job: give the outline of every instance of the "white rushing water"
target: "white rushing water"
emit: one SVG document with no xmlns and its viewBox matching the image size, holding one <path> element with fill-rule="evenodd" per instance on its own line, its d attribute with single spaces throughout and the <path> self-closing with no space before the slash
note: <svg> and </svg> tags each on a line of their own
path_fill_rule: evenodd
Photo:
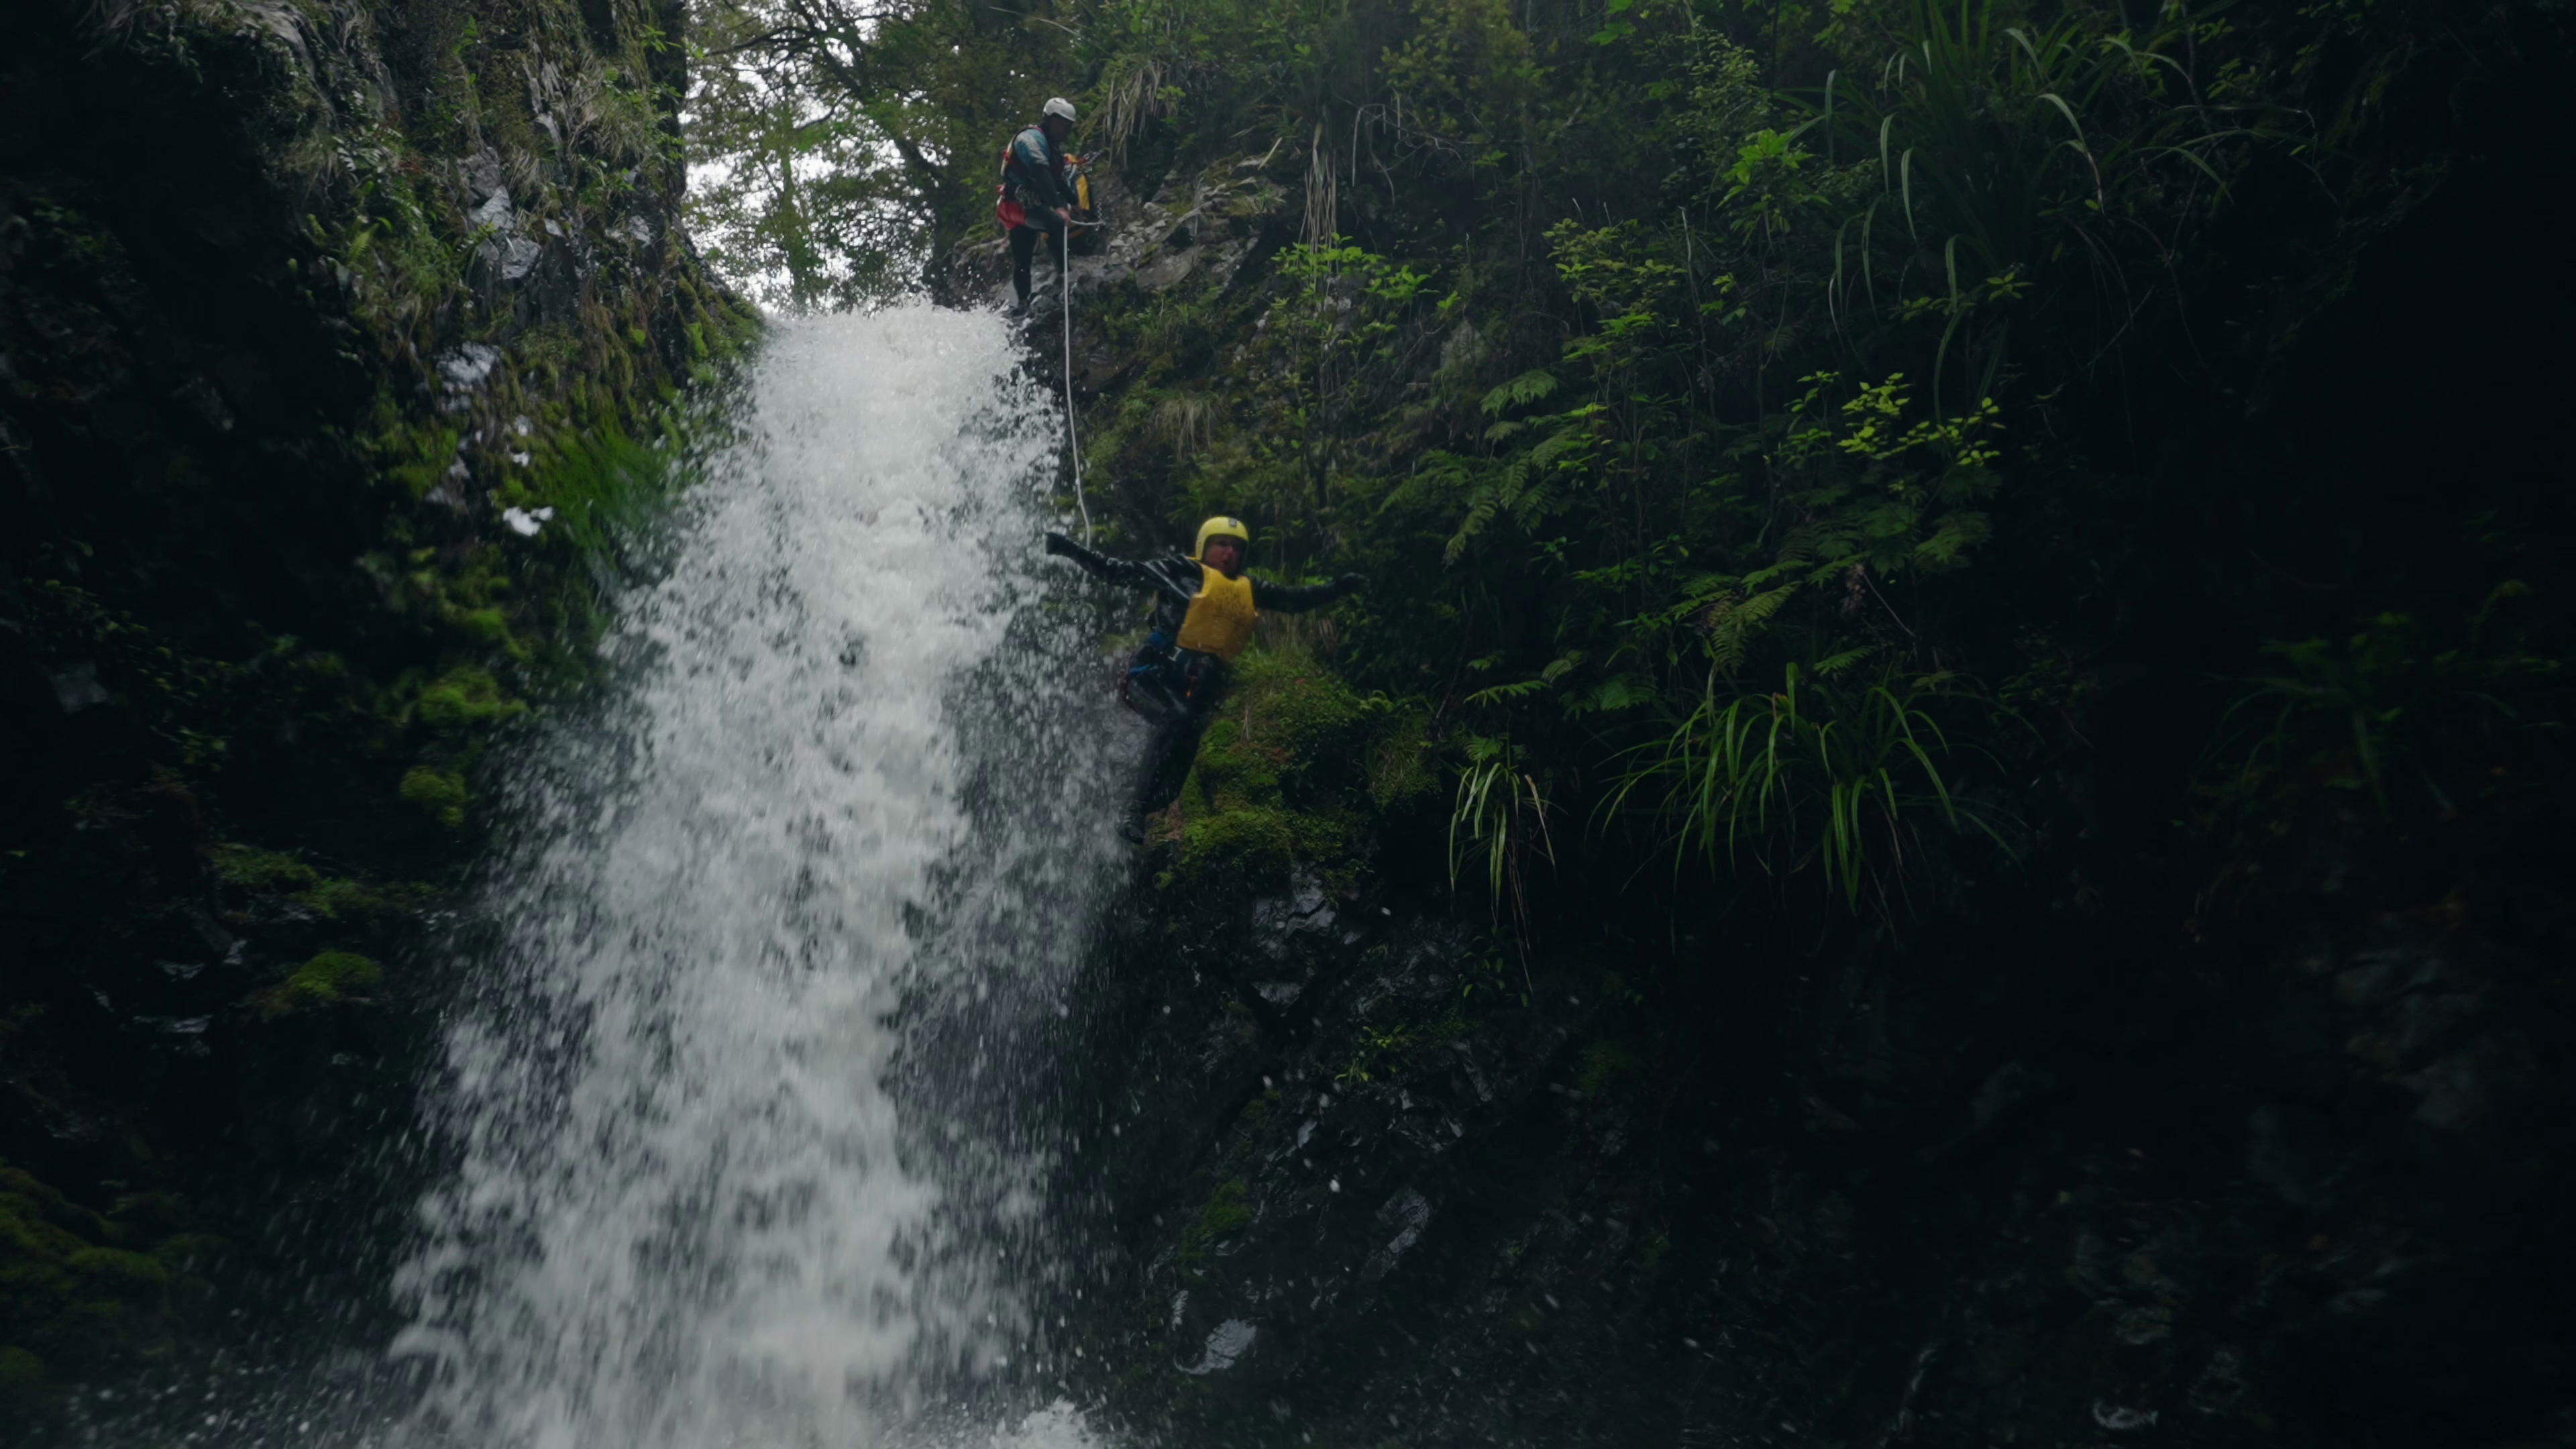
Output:
<svg viewBox="0 0 2576 1449">
<path fill-rule="evenodd" d="M 450 1030 L 438 1119 L 458 1165 L 422 1208 L 422 1243 L 399 1282 L 414 1323 L 394 1347 L 434 1378 L 419 1434 L 442 1444 L 550 1449 L 861 1445 L 891 1442 L 982 1403 L 1013 1445 L 1067 1443 L 1076 1421 L 991 1387 L 1039 1383 L 1047 1346 L 1026 1305 L 1047 1249 L 1034 1186 L 1046 1152 L 1010 1107 L 1115 856 L 1106 828 L 1122 747 L 1072 624 L 1052 624 L 1035 547 L 1058 434 L 1048 398 L 1014 378 L 1015 350 L 996 317 L 909 307 L 780 325 L 764 352 L 731 445 L 683 503 L 667 574 L 623 602 L 603 701 L 543 734 L 511 787 L 513 838 L 488 907 L 497 935 Z"/>
</svg>

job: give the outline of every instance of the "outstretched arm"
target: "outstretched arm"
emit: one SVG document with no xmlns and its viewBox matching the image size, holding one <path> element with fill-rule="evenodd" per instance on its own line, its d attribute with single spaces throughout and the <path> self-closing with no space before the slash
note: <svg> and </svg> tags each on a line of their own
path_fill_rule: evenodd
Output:
<svg viewBox="0 0 2576 1449">
<path fill-rule="evenodd" d="M 1050 532 L 1046 535 L 1045 549 L 1048 554 L 1069 558 L 1096 577 L 1123 587 L 1160 592 L 1173 592 L 1174 584 L 1146 564 L 1107 556 L 1078 544 L 1062 533 Z"/>
<path fill-rule="evenodd" d="M 1364 576 L 1356 573 L 1346 573 L 1330 583 L 1311 585 L 1281 585 L 1255 581 L 1255 599 L 1257 607 L 1264 612 L 1301 613 L 1325 607 L 1342 598 L 1364 591 L 1367 582 Z"/>
</svg>

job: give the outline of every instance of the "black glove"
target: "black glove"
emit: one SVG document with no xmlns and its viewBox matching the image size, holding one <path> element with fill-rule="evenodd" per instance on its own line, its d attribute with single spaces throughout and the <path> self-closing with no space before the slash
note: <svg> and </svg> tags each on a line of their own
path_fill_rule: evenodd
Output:
<svg viewBox="0 0 2576 1449">
<path fill-rule="evenodd" d="M 1078 557 L 1083 550 L 1063 533 L 1051 531 L 1045 534 L 1045 552 L 1052 556 Z"/>
<path fill-rule="evenodd" d="M 1366 592 L 1368 581 L 1364 575 L 1353 572 L 1341 575 L 1335 581 L 1337 587 L 1344 596 Z"/>
</svg>

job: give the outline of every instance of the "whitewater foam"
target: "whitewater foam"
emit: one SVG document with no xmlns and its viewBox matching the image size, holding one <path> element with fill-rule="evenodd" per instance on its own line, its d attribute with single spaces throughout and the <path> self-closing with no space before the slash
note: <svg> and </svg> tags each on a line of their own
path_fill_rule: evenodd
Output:
<svg viewBox="0 0 2576 1449">
<path fill-rule="evenodd" d="M 398 1282 L 413 1321 L 394 1346 L 434 1380 L 419 1431 L 442 1442 L 554 1448 L 874 1443 L 1045 1344 L 1025 1305 L 1046 1145 L 1008 1108 L 1009 1072 L 1065 974 L 1108 862 L 1104 707 L 1081 688 L 1079 631 L 1049 618 L 1032 548 L 1053 469 L 1054 417 L 1015 376 L 1015 355 L 997 318 L 909 307 L 778 325 L 750 384 L 740 441 L 715 457 L 679 517 L 667 575 L 623 603 L 603 702 L 544 735 L 509 788 L 512 838 L 488 910 L 497 937 L 450 1029 L 436 1115 L 459 1165 L 421 1208 L 421 1243 Z M 1078 1415 L 1063 1405 L 1032 1412 L 992 1443 L 1033 1448 L 1085 1442 Z"/>
</svg>

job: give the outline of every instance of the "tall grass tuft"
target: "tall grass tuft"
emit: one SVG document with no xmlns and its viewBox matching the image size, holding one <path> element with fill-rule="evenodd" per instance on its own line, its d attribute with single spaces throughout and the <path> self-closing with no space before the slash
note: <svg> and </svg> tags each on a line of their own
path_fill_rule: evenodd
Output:
<svg viewBox="0 0 2576 1449">
<path fill-rule="evenodd" d="M 1860 295 L 1877 309 L 1882 286 L 1905 314 L 1946 316 L 1935 369 L 1935 393 L 1953 352 L 1964 348 L 1977 366 L 1968 397 L 1990 392 L 2004 364 L 2003 323 L 1996 319 L 1981 337 L 1969 317 L 2038 284 L 2044 294 L 2084 277 L 2099 294 L 2126 299 L 2117 326 L 2144 301 L 2127 261 L 2161 261 L 2180 240 L 2174 233 L 2223 197 L 2231 144 L 2281 136 L 2286 118 L 2270 111 L 2215 105 L 2190 65 L 2189 18 L 2177 9 L 2141 31 L 2119 28 L 2094 10 L 2071 7 L 2049 24 L 2014 24 L 1993 0 L 1918 0 L 1902 34 L 1873 77 L 1832 73 L 1800 134 L 1834 160 L 1876 162 L 1878 186 L 1850 204 L 1834 243 L 1833 300 L 1838 316 Z M 2074 273 L 2046 279 L 2079 257 Z"/>
<path fill-rule="evenodd" d="M 1813 866 L 1855 912 L 1868 888 L 1885 910 L 1926 817 L 1953 830 L 1975 829 L 2002 843 L 1986 820 L 1955 800 L 1938 761 L 1951 755 L 1950 741 L 1922 704 L 1941 689 L 1938 676 L 1899 685 L 1891 676 L 1846 697 L 1792 664 L 1778 693 L 1729 695 L 1713 671 L 1698 707 L 1665 738 L 1633 749 L 1619 786 L 1603 806 L 1605 818 L 1641 810 L 1664 825 L 1677 870 L 1696 857 L 1712 871 L 1736 866 L 1748 854 L 1767 874 L 1788 875 Z"/>
<path fill-rule="evenodd" d="M 1469 760 L 1456 788 L 1448 842 L 1450 878 L 1453 889 L 1471 863 L 1480 863 L 1497 913 L 1507 899 L 1513 906 L 1516 919 L 1526 917 L 1525 860 L 1534 852 L 1554 865 L 1555 851 L 1546 818 L 1551 808 L 1534 776 L 1521 767 L 1516 750 L 1508 741 L 1474 737 L 1468 741 Z"/>
</svg>

